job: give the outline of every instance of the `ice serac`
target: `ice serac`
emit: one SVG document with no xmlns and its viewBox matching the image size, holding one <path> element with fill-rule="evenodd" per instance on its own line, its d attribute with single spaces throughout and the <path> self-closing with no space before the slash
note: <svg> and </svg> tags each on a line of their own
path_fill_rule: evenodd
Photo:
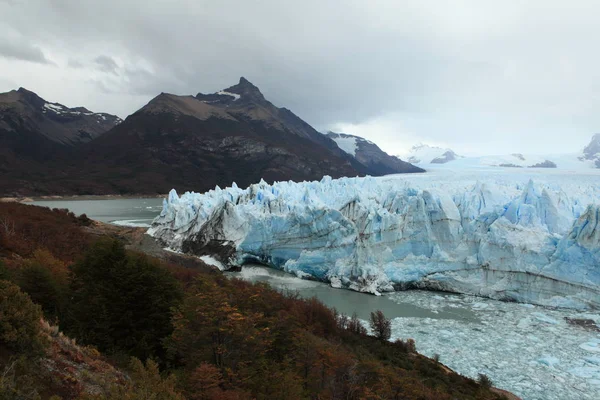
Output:
<svg viewBox="0 0 600 400">
<path fill-rule="evenodd" d="M 415 288 L 433 289 L 473 294 L 498 299 L 577 308 L 600 308 L 600 205 L 594 204 L 600 197 L 600 185 L 590 185 L 584 188 L 576 181 L 566 188 L 556 184 L 528 181 L 517 183 L 505 180 L 451 184 L 443 179 L 435 183 L 422 179 L 341 178 L 336 180 L 326 177 L 319 182 L 280 182 L 270 185 L 262 181 L 247 188 L 217 188 L 203 194 L 187 193 L 180 197 L 172 190 L 149 233 L 173 249 L 198 255 L 212 254 L 231 265 L 257 262 L 302 276 L 328 281 L 333 285 L 370 293 Z"/>
</svg>

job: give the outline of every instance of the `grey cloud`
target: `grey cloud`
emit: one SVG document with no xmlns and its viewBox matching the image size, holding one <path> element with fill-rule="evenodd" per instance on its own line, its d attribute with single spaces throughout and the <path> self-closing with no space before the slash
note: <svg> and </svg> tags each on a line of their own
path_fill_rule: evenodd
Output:
<svg viewBox="0 0 600 400">
<path fill-rule="evenodd" d="M 389 139 L 395 130 L 411 132 L 421 140 L 482 149 L 486 151 L 517 152 L 531 147 L 541 152 L 575 149 L 600 128 L 600 101 L 596 89 L 600 84 L 600 57 L 595 50 L 600 31 L 596 18 L 600 10 L 598 1 L 573 0 L 566 4 L 558 0 L 505 1 L 471 0 L 450 3 L 428 0 L 341 0 L 289 2 L 274 0 L 251 2 L 241 0 L 159 1 L 149 7 L 146 0 L 65 1 L 29 0 L 0 11 L 0 21 L 44 48 L 58 48 L 68 56 L 95 61 L 92 67 L 109 73 L 95 78 L 106 91 L 151 97 L 162 91 L 184 94 L 215 91 L 237 82 L 240 75 L 249 78 L 277 105 L 285 106 L 320 129 L 340 124 L 379 127 L 369 121 L 386 121 Z M 135 110 L 124 109 L 120 114 L 128 114 Z"/>
<path fill-rule="evenodd" d="M 100 55 L 94 59 L 94 61 L 96 68 L 103 72 L 111 73 L 117 75 L 118 73 L 119 66 L 113 58 L 109 56 L 104 55 Z"/>
<path fill-rule="evenodd" d="M 5 39 L 5 41 L 0 41 L 0 56 L 5 58 L 43 64 L 55 64 L 50 60 L 48 59 L 40 48 L 34 45 L 21 41 Z"/>
<path fill-rule="evenodd" d="M 69 58 L 67 62 L 67 66 L 71 68 L 75 68 L 77 69 L 84 68 L 85 66 L 85 64 L 79 60 L 75 58 Z"/>
</svg>

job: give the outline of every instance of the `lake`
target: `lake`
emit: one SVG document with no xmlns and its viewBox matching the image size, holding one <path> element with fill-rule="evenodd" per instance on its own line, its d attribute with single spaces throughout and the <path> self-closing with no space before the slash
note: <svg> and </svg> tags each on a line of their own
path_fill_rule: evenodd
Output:
<svg viewBox="0 0 600 400">
<path fill-rule="evenodd" d="M 162 211 L 162 198 L 139 198 L 137 199 L 109 199 L 87 200 L 42 200 L 29 203 L 34 205 L 52 208 L 66 208 L 78 215 L 85 213 L 89 218 L 102 222 L 113 223 L 117 225 L 140 227 L 149 227 L 152 221 Z"/>
</svg>

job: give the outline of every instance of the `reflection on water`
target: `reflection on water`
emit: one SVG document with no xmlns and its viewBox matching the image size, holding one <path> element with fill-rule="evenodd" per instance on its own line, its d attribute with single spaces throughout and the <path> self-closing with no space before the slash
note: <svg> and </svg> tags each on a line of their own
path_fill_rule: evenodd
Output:
<svg viewBox="0 0 600 400">
<path fill-rule="evenodd" d="M 343 289 L 336 289 L 324 283 L 300 279 L 288 273 L 258 265 L 245 265 L 240 272 L 227 272 L 226 274 L 232 277 L 236 277 L 253 282 L 265 282 L 279 290 L 296 292 L 302 297 L 307 298 L 316 297 L 326 305 L 344 314 L 352 315 L 355 311 L 360 319 L 368 319 L 371 311 L 380 310 L 389 318 L 406 317 L 442 319 L 450 319 L 470 321 L 476 321 L 477 319 L 472 311 L 466 308 L 444 308 L 432 311 L 412 304 L 394 301 L 387 295 L 375 296 Z"/>
</svg>

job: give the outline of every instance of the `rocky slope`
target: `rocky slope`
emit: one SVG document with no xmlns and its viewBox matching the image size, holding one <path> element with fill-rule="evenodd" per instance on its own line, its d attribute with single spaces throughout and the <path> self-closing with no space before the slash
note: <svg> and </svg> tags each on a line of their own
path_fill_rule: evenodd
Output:
<svg viewBox="0 0 600 400">
<path fill-rule="evenodd" d="M 380 149 L 375 143 L 358 136 L 342 133 L 337 133 L 329 131 L 326 136 L 334 140 L 340 148 L 357 159 L 360 162 L 367 167 L 377 175 L 412 172 L 424 172 L 421 168 L 415 166 L 396 157 L 389 155 Z"/>
</svg>

